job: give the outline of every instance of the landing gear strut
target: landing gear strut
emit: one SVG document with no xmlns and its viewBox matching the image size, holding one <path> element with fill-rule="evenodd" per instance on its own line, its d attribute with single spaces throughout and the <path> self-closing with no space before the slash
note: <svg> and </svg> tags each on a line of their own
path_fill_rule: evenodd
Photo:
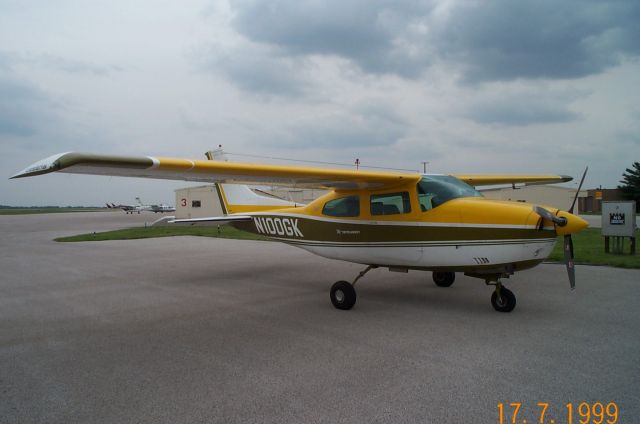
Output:
<svg viewBox="0 0 640 424">
<path fill-rule="evenodd" d="M 354 286 L 355 286 L 356 282 L 372 269 L 377 268 L 375 265 L 370 265 L 358 274 L 352 283 L 345 281 L 338 281 L 331 287 L 330 294 L 330 298 L 332 303 L 335 308 L 343 310 L 349 310 L 355 305 L 357 296 Z"/>
<path fill-rule="evenodd" d="M 496 287 L 491 297 L 491 303 L 493 307 L 496 311 L 503 312 L 511 312 L 515 308 L 516 304 L 516 298 L 514 294 L 510 290 L 503 286 L 501 282 L 497 281 L 492 283 L 487 281 L 486 284 L 491 285 L 495 285 Z"/>
</svg>

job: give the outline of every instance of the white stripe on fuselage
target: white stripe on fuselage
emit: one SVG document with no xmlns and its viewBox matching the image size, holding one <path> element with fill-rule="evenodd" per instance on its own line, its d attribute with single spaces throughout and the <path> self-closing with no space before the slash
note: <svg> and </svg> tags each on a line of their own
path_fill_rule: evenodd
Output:
<svg viewBox="0 0 640 424">
<path fill-rule="evenodd" d="M 550 254 L 557 240 L 551 239 L 544 242 L 523 242 L 518 244 L 468 245 L 438 245 L 380 247 L 374 246 L 328 246 L 304 244 L 292 244 L 312 253 L 329 258 L 364 264 L 373 264 L 389 266 L 425 268 L 450 267 L 467 267 L 481 265 L 501 265 L 533 260 L 543 260 Z"/>
</svg>

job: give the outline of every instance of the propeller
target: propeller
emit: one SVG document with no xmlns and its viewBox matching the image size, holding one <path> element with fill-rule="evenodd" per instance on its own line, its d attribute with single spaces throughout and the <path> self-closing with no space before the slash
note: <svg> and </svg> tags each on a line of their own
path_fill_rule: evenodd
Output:
<svg viewBox="0 0 640 424">
<path fill-rule="evenodd" d="M 572 290 L 575 289 L 575 281 L 574 252 L 571 234 L 565 234 L 563 238 L 563 247 L 564 259 L 569 279 L 570 286 Z M 567 225 L 568 221 L 566 217 L 560 217 L 546 209 L 539 206 L 534 206 L 533 211 L 543 218 L 552 222 L 559 227 L 563 227 Z M 580 182 L 571 206 L 568 212 L 572 215 L 578 198 L 579 194 L 587 173 L 589 167 L 586 167 Z"/>
</svg>

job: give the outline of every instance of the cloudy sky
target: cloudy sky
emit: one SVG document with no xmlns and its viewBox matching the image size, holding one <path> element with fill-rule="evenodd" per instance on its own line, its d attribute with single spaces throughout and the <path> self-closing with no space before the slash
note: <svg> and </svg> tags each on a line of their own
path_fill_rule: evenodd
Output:
<svg viewBox="0 0 640 424">
<path fill-rule="evenodd" d="M 12 181 L 7 178 L 34 161 L 59 152 L 80 151 L 115 154 L 166 155 L 196 159 L 219 144 L 231 153 L 345 163 L 359 159 L 363 165 L 419 170 L 427 160 L 429 171 L 443 173 L 560 173 L 578 177 L 586 165 L 590 166 L 586 187 L 615 187 L 624 169 L 640 158 L 640 5 L 637 0 L 593 1 L 428 1 L 376 0 L 307 1 L 210 1 L 204 0 L 160 1 L 0 0 L 0 167 L 0 205 L 100 205 L 106 201 L 128 203 L 138 196 L 149 202 L 175 203 L 173 191 L 186 183 L 60 174 Z M 261 160 L 232 154 L 231 160 Z"/>
</svg>

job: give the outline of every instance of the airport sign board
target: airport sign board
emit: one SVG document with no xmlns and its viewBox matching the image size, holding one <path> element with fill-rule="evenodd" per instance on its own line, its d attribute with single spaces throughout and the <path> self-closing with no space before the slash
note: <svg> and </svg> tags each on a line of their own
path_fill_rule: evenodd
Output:
<svg viewBox="0 0 640 424">
<path fill-rule="evenodd" d="M 602 202 L 602 236 L 613 236 L 634 237 L 636 228 L 636 205 L 634 201 L 630 201 L 626 202 Z"/>
</svg>

